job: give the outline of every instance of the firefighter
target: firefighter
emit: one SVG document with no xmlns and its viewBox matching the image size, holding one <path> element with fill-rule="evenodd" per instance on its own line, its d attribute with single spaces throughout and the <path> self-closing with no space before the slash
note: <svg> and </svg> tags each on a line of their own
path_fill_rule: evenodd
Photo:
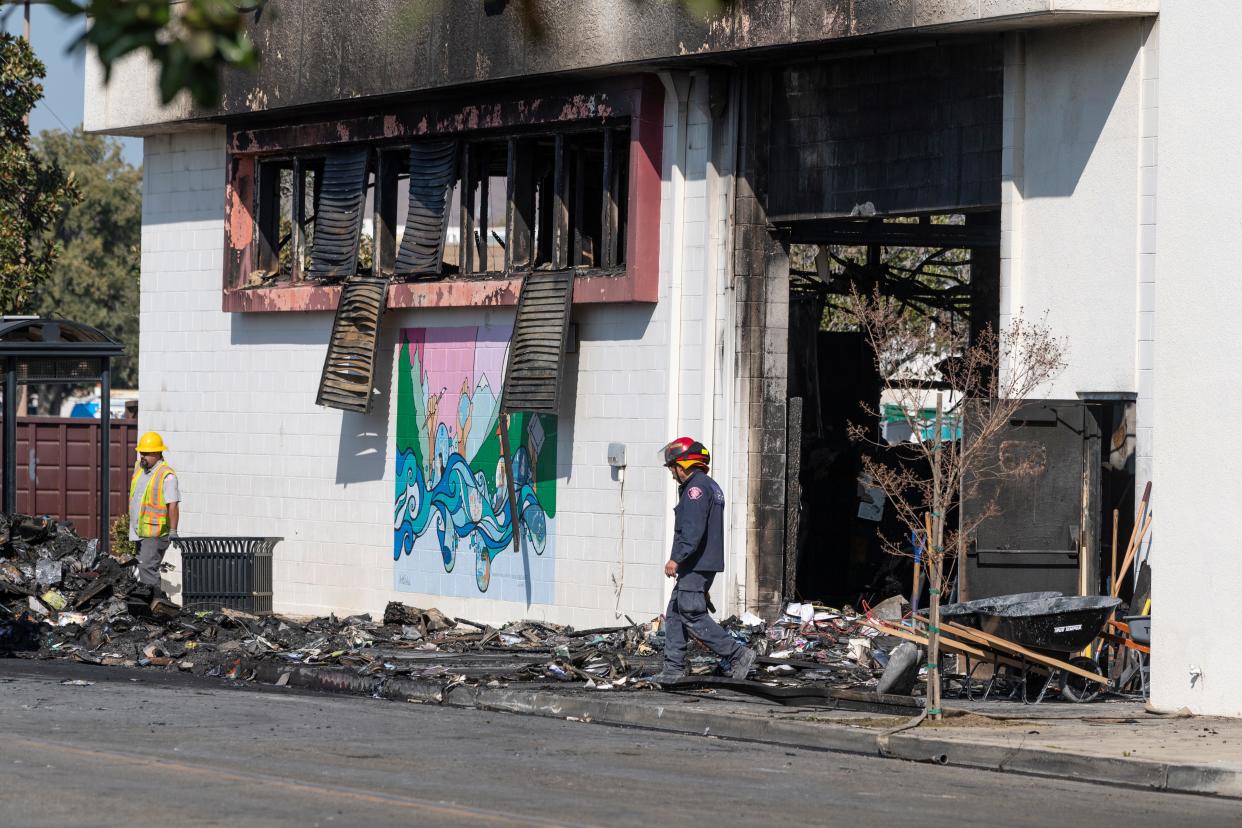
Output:
<svg viewBox="0 0 1242 828">
<path fill-rule="evenodd" d="M 745 679 L 756 659 L 756 653 L 729 636 L 709 614 L 710 604 L 709 591 L 716 574 L 724 570 L 723 529 L 724 494 L 718 484 L 708 475 L 710 457 L 707 447 L 688 437 L 681 437 L 667 444 L 661 451 L 662 460 L 679 485 L 679 502 L 675 509 L 674 539 L 670 557 L 664 568 L 665 576 L 677 579 L 666 613 L 666 633 L 663 670 L 655 679 L 657 683 L 671 683 L 686 675 L 687 632 L 697 638 L 721 658 L 720 667 L 736 679 Z"/>
<path fill-rule="evenodd" d="M 155 432 L 146 432 L 140 438 L 137 445 L 138 458 L 130 485 L 129 498 L 130 540 L 138 544 L 137 578 L 144 589 L 149 589 L 153 600 L 164 598 L 161 587 L 160 566 L 172 539 L 178 536 L 180 494 L 177 476 L 171 467 L 165 462 L 163 454 L 167 449 L 161 436 Z"/>
</svg>

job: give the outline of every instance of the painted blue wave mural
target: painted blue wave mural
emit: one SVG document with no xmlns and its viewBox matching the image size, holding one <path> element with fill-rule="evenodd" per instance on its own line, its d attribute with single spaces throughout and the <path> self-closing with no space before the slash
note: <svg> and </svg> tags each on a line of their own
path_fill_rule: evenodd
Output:
<svg viewBox="0 0 1242 828">
<path fill-rule="evenodd" d="M 470 598 L 479 596 L 528 604 L 552 602 L 555 582 L 555 522 L 557 494 L 557 417 L 544 414 L 515 413 L 507 420 L 518 514 L 511 514 L 505 466 L 502 461 L 500 400 L 494 388 L 503 388 L 503 374 L 511 328 L 504 327 L 403 328 L 395 375 L 397 403 L 393 529 L 394 588 L 401 591 Z"/>
<path fill-rule="evenodd" d="M 430 531 L 435 530 L 445 571 L 453 571 L 459 553 L 469 553 L 474 559 L 479 590 L 487 591 L 492 559 L 513 545 L 513 525 L 502 469 L 498 468 L 496 484 L 490 485 L 482 472 L 473 472 L 463 456 L 455 452 L 439 454 L 437 461 L 444 464 L 433 487 L 429 487 L 417 457 L 411 449 L 397 457 L 393 560 L 412 552 L 415 541 Z M 543 555 L 547 540 L 547 520 L 536 496 L 529 458 L 523 446 L 514 453 L 514 475 L 521 520 L 522 541 L 537 555 Z"/>
</svg>

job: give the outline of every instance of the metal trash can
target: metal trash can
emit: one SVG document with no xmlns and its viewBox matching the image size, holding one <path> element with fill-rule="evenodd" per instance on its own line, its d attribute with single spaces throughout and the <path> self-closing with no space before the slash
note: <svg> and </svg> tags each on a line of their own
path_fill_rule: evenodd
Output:
<svg viewBox="0 0 1242 828">
<path fill-rule="evenodd" d="M 183 608 L 189 610 L 228 608 L 259 615 L 272 614 L 272 555 L 274 546 L 283 538 L 273 537 L 181 537 L 174 540 L 182 554 L 183 584 L 182 590 Z"/>
</svg>

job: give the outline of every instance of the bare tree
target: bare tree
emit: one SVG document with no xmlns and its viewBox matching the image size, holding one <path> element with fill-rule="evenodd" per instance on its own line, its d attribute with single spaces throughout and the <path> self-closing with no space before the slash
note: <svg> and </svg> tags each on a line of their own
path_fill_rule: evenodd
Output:
<svg viewBox="0 0 1242 828">
<path fill-rule="evenodd" d="M 1065 368 L 1066 343 L 1054 337 L 1045 321 L 1030 322 L 1017 315 L 998 335 L 989 327 L 976 335 L 973 342 L 928 318 L 910 314 L 904 302 L 878 293 L 868 296 L 852 295 L 852 310 L 874 353 L 889 416 L 899 413 L 912 434 L 910 446 L 922 463 L 918 465 L 892 463 L 887 452 L 867 452 L 862 467 L 886 496 L 901 522 L 924 541 L 923 563 L 930 588 L 928 666 L 928 716 L 938 719 L 940 696 L 939 644 L 940 598 L 953 584 L 954 566 L 967 539 L 983 521 L 996 515 L 995 482 L 1028 474 L 1041 468 L 1040 458 L 1006 451 L 997 443 L 1018 408 Z M 946 517 L 968 499 L 973 506 L 969 515 L 960 516 L 957 527 L 946 526 Z M 851 425 L 851 438 L 878 446 L 878 436 L 857 425 Z M 886 539 L 886 551 L 900 555 L 912 554 Z"/>
</svg>

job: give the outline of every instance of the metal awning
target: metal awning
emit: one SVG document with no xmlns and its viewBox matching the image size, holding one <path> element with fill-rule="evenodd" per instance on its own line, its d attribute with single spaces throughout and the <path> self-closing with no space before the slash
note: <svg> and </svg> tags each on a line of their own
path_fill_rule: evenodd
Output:
<svg viewBox="0 0 1242 828">
<path fill-rule="evenodd" d="M 125 351 L 121 343 L 93 327 L 72 320 L 27 316 L 0 316 L 0 355 L 39 356 L 61 355 L 66 356 L 120 356 Z"/>
<path fill-rule="evenodd" d="M 17 402 L 19 385 L 56 383 L 81 384 L 99 382 L 101 386 L 100 423 L 100 503 L 101 529 L 99 541 L 106 553 L 108 547 L 110 440 L 106 439 L 110 426 L 110 359 L 125 354 L 121 342 L 90 326 L 66 319 L 0 316 L 0 365 L 4 371 L 3 434 L 4 457 L 2 481 L 4 513 L 13 513 L 16 509 L 16 470 Z"/>
</svg>

